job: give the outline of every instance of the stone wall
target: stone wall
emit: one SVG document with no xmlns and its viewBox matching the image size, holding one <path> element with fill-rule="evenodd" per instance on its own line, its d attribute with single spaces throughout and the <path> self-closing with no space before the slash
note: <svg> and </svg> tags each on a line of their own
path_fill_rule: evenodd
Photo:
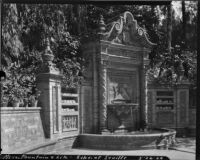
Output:
<svg viewBox="0 0 200 160">
<path fill-rule="evenodd" d="M 31 108 L 22 108 L 6 107 L 2 107 L 1 110 L 1 141 L 2 153 L 12 153 L 19 149 L 22 150 L 26 148 L 26 147 L 34 144 L 35 143 L 40 142 L 45 139 L 44 133 L 43 130 L 42 123 L 40 115 L 40 109 L 42 108 L 29 107 Z"/>
<path fill-rule="evenodd" d="M 169 128 L 173 128 L 177 130 L 177 136 L 193 136 L 195 135 L 196 125 L 196 109 L 194 105 L 190 105 L 189 102 L 193 98 L 195 98 L 188 94 L 190 94 L 189 89 L 189 85 L 187 84 L 181 84 L 175 87 L 172 86 L 152 85 L 149 84 L 148 102 L 149 104 L 149 116 L 149 123 L 154 127 Z M 156 107 L 161 105 L 161 106 L 166 104 L 168 102 L 164 102 L 164 104 L 161 104 L 163 103 L 156 100 L 160 99 L 164 99 L 168 96 L 158 96 L 157 93 L 159 91 L 173 91 L 173 104 L 174 108 L 172 109 L 164 109 L 156 108 Z"/>
<path fill-rule="evenodd" d="M 81 122 L 80 127 L 80 132 L 83 133 L 92 133 L 93 121 L 93 112 L 92 108 L 93 110 L 92 101 L 92 87 L 88 85 L 85 85 L 81 87 L 80 97 L 81 103 L 81 108 L 80 106 L 81 110 L 80 117 Z"/>
<path fill-rule="evenodd" d="M 196 108 L 190 108 L 189 111 L 189 128 L 188 133 L 189 131 L 188 135 L 193 136 L 197 135 L 196 134 Z"/>
<path fill-rule="evenodd" d="M 195 108 L 193 109 L 189 109 L 189 126 L 194 127 L 196 126 L 196 109 Z"/>
<path fill-rule="evenodd" d="M 84 75 L 84 79 L 82 82 L 80 89 L 80 96 L 79 94 L 80 100 L 80 133 L 98 133 L 99 129 L 99 94 L 98 96 L 99 89 L 98 72 L 98 68 L 99 58 L 97 54 L 97 49 L 96 42 L 88 42 L 83 45 L 82 44 L 83 55 L 86 59 L 87 65 L 83 74 Z"/>
</svg>

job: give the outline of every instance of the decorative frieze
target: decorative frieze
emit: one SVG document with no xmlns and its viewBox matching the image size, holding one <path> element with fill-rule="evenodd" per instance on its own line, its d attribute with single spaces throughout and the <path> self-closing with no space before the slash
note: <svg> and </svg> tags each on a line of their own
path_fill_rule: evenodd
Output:
<svg viewBox="0 0 200 160">
<path fill-rule="evenodd" d="M 105 61 L 109 62 L 109 63 L 108 67 L 112 67 L 113 66 L 109 64 L 112 63 L 117 63 L 123 66 L 124 65 L 134 65 L 134 66 L 142 64 L 140 63 L 142 62 L 138 59 L 133 59 L 129 57 L 123 57 L 115 55 L 108 54 L 102 53 L 101 55 L 101 59 L 103 59 Z"/>
<path fill-rule="evenodd" d="M 107 51 L 107 53 L 111 54 L 109 55 L 114 55 L 122 57 L 128 57 L 132 59 L 137 59 L 137 52 L 129 50 L 122 49 L 112 48 L 108 48 Z"/>
<path fill-rule="evenodd" d="M 119 61 L 121 62 L 110 62 L 108 68 L 113 69 L 119 68 L 118 69 L 118 70 L 122 70 L 125 71 L 125 70 L 130 72 L 131 71 L 136 71 L 137 70 L 136 65 L 138 63 L 133 64 L 132 62 L 132 64 L 128 63 L 125 63 L 125 60 L 123 64 L 123 61 Z"/>
</svg>

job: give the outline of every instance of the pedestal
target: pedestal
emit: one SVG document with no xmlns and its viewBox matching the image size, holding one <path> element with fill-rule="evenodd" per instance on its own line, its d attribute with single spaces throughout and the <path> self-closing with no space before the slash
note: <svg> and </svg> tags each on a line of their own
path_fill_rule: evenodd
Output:
<svg viewBox="0 0 200 160">
<path fill-rule="evenodd" d="M 37 88 L 41 91 L 41 95 L 39 98 L 39 106 L 43 107 L 42 108 L 41 115 L 42 113 L 42 120 L 45 133 L 45 136 L 48 138 L 55 138 L 60 136 L 61 130 L 61 119 L 60 114 L 61 104 L 61 78 L 60 74 L 42 73 L 40 73 L 37 77 Z"/>
<path fill-rule="evenodd" d="M 135 119 L 133 116 L 133 111 L 137 109 L 138 109 L 138 104 L 134 104 L 130 103 L 131 104 L 109 104 L 108 106 L 108 110 L 113 113 L 114 113 L 114 114 L 120 123 L 120 124 L 114 132 L 115 133 L 127 133 L 128 131 L 128 129 L 126 125 L 125 126 L 125 122 L 127 119 L 128 118 L 130 119 L 131 117 L 132 122 L 130 123 L 134 124 L 135 123 L 134 119 Z M 134 130 L 134 128 L 131 129 Z"/>
</svg>

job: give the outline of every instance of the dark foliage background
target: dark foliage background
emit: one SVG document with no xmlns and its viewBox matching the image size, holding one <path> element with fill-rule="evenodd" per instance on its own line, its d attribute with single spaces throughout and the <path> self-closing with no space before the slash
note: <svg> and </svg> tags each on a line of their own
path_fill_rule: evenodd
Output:
<svg viewBox="0 0 200 160">
<path fill-rule="evenodd" d="M 8 79 L 4 84 L 4 95 L 9 96 L 16 96 L 19 91 L 24 91 L 22 96 L 26 96 L 28 92 L 32 92 L 35 85 L 35 79 L 38 69 L 42 62 L 42 57 L 46 46 L 45 42 L 48 37 L 50 39 L 51 49 L 55 57 L 54 61 L 63 74 L 63 85 L 69 87 L 76 87 L 80 82 L 85 65 L 87 60 L 82 57 L 81 44 L 87 39 L 96 38 L 99 18 L 103 14 L 106 25 L 119 17 L 119 15 L 126 11 L 130 11 L 141 27 L 145 27 L 152 42 L 157 43 L 157 45 L 150 54 L 150 66 L 148 72 L 149 82 L 154 83 L 170 83 L 174 84 L 184 79 L 190 81 L 195 87 L 196 83 L 196 72 L 197 64 L 196 60 L 197 54 L 197 47 L 196 42 L 197 36 L 196 32 L 197 28 L 197 2 L 193 1 L 188 1 L 184 3 L 180 2 L 173 2 L 171 6 L 157 5 L 95 5 L 89 4 L 85 5 L 77 4 L 3 4 L 2 44 L 2 60 L 3 70 L 8 73 Z M 175 3 L 179 5 L 179 14 L 174 9 Z M 182 14 L 182 17 L 176 16 Z"/>
</svg>

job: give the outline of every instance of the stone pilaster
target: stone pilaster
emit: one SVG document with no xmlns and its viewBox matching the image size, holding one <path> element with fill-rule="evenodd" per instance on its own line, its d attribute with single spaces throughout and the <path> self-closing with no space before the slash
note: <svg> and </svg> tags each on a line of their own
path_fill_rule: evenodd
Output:
<svg viewBox="0 0 200 160">
<path fill-rule="evenodd" d="M 98 97 L 99 93 L 98 95 L 99 90 L 98 86 L 99 84 L 98 73 L 99 75 L 98 71 L 98 67 L 97 67 L 99 62 L 97 58 L 97 54 L 96 51 L 94 51 L 93 56 L 93 94 L 92 92 L 93 96 L 93 105 L 92 103 L 93 107 L 93 133 L 98 133 L 98 129 L 100 129 L 96 126 L 98 126 L 99 118 L 99 110 L 98 106 L 100 105 L 98 103 L 99 101 Z"/>
<path fill-rule="evenodd" d="M 42 121 L 44 128 L 45 134 L 47 138 L 55 138 L 56 135 L 56 137 L 60 134 L 61 130 L 61 119 L 60 115 L 61 103 L 61 87 L 60 83 L 61 79 L 60 75 L 58 75 L 47 73 L 39 73 L 37 77 L 37 87 L 41 92 L 41 94 L 39 98 L 39 107 L 40 105 L 42 109 L 41 113 L 42 115 Z"/>
<path fill-rule="evenodd" d="M 56 138 L 60 136 L 62 124 L 61 123 L 61 118 L 60 114 L 61 110 L 61 76 L 59 70 L 58 70 L 53 62 L 54 56 L 50 48 L 50 45 L 48 40 L 47 42 L 47 47 L 44 54 L 43 55 L 43 64 L 40 69 L 40 73 L 37 75 L 36 80 L 37 87 L 41 92 L 41 94 L 39 98 L 39 106 L 41 106 L 42 110 L 41 112 L 42 116 L 42 121 L 44 129 L 45 135 L 48 138 Z"/>
</svg>

